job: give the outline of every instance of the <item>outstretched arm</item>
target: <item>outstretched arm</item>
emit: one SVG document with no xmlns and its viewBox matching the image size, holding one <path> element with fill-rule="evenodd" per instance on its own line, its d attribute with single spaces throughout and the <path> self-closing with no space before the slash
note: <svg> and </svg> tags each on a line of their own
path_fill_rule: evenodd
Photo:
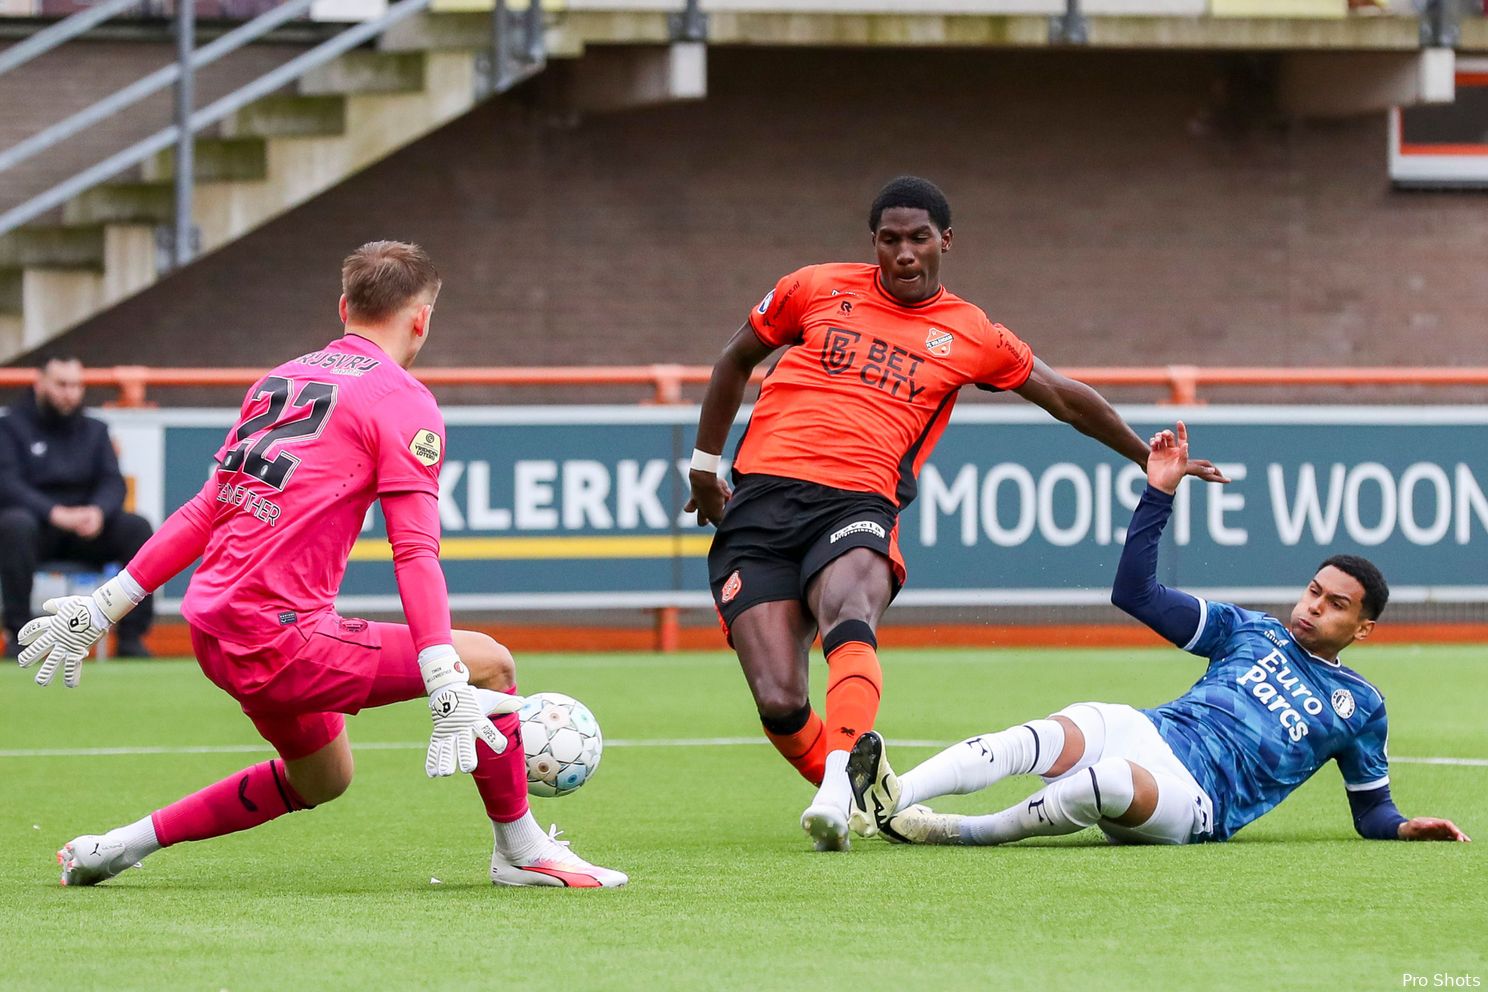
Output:
<svg viewBox="0 0 1488 992">
<path fill-rule="evenodd" d="M 1148 447 L 1099 393 L 1087 384 L 1063 375 L 1039 359 L 1035 359 L 1033 369 L 1026 383 L 1015 390 L 1020 396 L 1044 409 L 1054 417 L 1103 444 L 1139 465 L 1147 467 Z M 1224 483 L 1230 481 L 1208 460 L 1185 460 L 1184 473 L 1204 480 Z"/>
<path fill-rule="evenodd" d="M 721 456 L 731 426 L 740 406 L 752 372 L 776 348 L 762 341 L 747 321 L 734 335 L 715 364 L 703 399 L 695 448 L 704 455 Z M 718 475 L 716 463 L 711 467 L 697 465 L 696 458 L 689 474 L 691 497 L 683 510 L 697 513 L 698 526 L 721 523 L 725 504 L 732 494 L 727 482 Z"/>
<path fill-rule="evenodd" d="M 1388 784 L 1375 789 L 1347 792 L 1356 830 L 1364 839 L 1469 842 L 1469 838 L 1451 820 L 1428 817 L 1405 818 L 1392 801 Z"/>
<path fill-rule="evenodd" d="M 201 491 L 170 515 L 128 564 L 125 569 L 146 592 L 153 592 L 196 561 L 204 552 L 212 531 L 213 503 L 220 486 L 214 475 L 204 485 Z"/>
<path fill-rule="evenodd" d="M 1390 795 L 1387 757 L 1388 719 L 1383 698 L 1369 712 L 1363 724 L 1349 738 L 1335 756 L 1346 788 L 1356 830 L 1363 838 L 1385 840 L 1449 840 L 1466 842 L 1470 839 L 1449 820 L 1426 817 L 1407 819 L 1397 808 Z"/>
<path fill-rule="evenodd" d="M 1186 426 L 1180 421 L 1175 431 L 1164 431 L 1152 437 L 1147 462 L 1148 485 L 1132 517 L 1114 580 L 1111 600 L 1113 604 L 1173 643 L 1182 646 L 1192 643 L 1202 620 L 1202 609 L 1199 601 L 1190 594 L 1167 588 L 1157 581 L 1158 551 L 1163 528 L 1171 515 L 1174 495 L 1187 470 L 1188 450 Z"/>
</svg>

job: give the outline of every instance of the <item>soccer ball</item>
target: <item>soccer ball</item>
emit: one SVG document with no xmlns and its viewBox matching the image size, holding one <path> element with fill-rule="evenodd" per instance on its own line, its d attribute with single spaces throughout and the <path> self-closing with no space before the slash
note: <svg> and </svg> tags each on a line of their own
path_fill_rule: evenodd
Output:
<svg viewBox="0 0 1488 992">
<path fill-rule="evenodd" d="M 554 692 L 540 692 L 526 697 L 526 703 L 518 712 L 526 761 L 529 794 L 541 797 L 563 796 L 575 791 L 593 775 L 600 761 L 603 743 L 601 731 L 591 711 L 582 703 L 566 695 Z"/>
</svg>

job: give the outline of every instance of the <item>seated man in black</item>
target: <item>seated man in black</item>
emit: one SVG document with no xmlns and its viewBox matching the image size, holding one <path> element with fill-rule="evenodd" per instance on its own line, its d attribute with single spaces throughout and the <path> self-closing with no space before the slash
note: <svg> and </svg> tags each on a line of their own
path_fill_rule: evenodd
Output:
<svg viewBox="0 0 1488 992">
<path fill-rule="evenodd" d="M 30 603 L 34 574 L 40 562 L 52 560 L 74 561 L 96 567 L 129 560 L 152 535 L 152 526 L 142 516 L 122 511 L 125 487 L 106 424 L 83 415 L 83 366 L 77 358 L 49 358 L 42 367 L 33 392 L 23 395 L 0 420 L 0 588 L 7 639 L 6 656 L 18 654 L 17 631 L 33 614 Z M 149 657 L 141 640 L 152 619 L 151 601 L 147 599 L 118 625 L 118 654 L 123 657 Z"/>
</svg>

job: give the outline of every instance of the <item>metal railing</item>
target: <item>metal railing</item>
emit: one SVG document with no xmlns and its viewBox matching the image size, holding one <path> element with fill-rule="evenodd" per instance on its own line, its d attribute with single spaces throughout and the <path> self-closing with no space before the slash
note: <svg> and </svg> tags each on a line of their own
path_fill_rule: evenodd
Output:
<svg viewBox="0 0 1488 992">
<path fill-rule="evenodd" d="M 401 0 L 377 18 L 354 25 L 200 110 L 191 108 L 191 75 L 195 70 L 264 35 L 286 21 L 309 9 L 310 0 L 291 0 L 258 17 L 198 51 L 192 51 L 193 24 L 190 2 L 179 4 L 177 35 L 179 61 L 37 135 L 0 158 L 1 171 L 174 82 L 177 86 L 177 122 L 61 182 L 0 216 L 0 237 L 63 204 L 88 189 L 138 164 L 170 146 L 176 145 L 175 192 L 176 213 L 171 258 L 177 265 L 190 258 L 191 138 L 250 103 L 282 87 L 427 8 L 431 0 Z M 50 48 L 74 34 L 63 32 L 51 39 Z"/>
<path fill-rule="evenodd" d="M 78 12 L 40 31 L 0 53 L 0 75 L 7 73 L 126 10 L 140 5 L 141 0 L 107 0 L 97 6 Z"/>
<path fill-rule="evenodd" d="M 1147 387 L 1165 391 L 1163 402 L 1187 406 L 1203 402 L 1200 389 L 1227 386 L 1260 387 L 1425 387 L 1436 388 L 1488 386 L 1488 367 L 1309 368 L 1171 366 L 1062 368 L 1064 374 L 1099 387 Z M 683 402 L 683 387 L 708 383 L 712 369 L 706 366 L 654 365 L 587 367 L 418 368 L 413 374 L 427 386 L 468 387 L 647 386 L 652 393 L 645 402 L 664 404 Z M 199 387 L 246 387 L 258 381 L 266 370 L 255 368 L 173 368 L 134 366 L 88 368 L 84 374 L 85 385 L 118 390 L 112 404 L 121 407 L 149 406 L 151 389 Z M 35 381 L 37 370 L 25 368 L 0 368 L 0 388 L 24 387 Z M 756 370 L 753 381 L 762 381 L 765 372 Z"/>
</svg>

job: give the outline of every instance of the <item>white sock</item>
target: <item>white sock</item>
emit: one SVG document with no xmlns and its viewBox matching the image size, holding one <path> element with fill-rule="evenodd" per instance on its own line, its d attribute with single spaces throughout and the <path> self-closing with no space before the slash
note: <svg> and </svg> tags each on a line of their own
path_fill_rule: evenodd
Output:
<svg viewBox="0 0 1488 992">
<path fill-rule="evenodd" d="M 1006 843 L 1030 837 L 1062 835 L 1081 831 L 1103 819 L 1117 817 L 1126 812 L 1133 800 L 1133 779 L 1128 763 L 1120 759 L 1104 761 L 1052 783 L 1022 802 L 997 813 L 966 818 L 960 825 L 960 843 L 967 845 L 989 845 Z"/>
<path fill-rule="evenodd" d="M 109 838 L 123 843 L 125 847 L 125 858 L 130 865 L 139 861 L 161 849 L 161 845 L 156 835 L 152 817 L 148 815 L 135 823 L 116 828 L 108 833 Z"/>
<path fill-rule="evenodd" d="M 513 863 L 521 863 L 538 855 L 549 843 L 548 834 L 538 825 L 530 810 L 519 819 L 506 823 L 492 820 L 496 849 L 504 859 Z"/>
<path fill-rule="evenodd" d="M 1094 823 L 1071 818 L 1064 807 L 1046 788 L 1018 804 L 997 813 L 968 817 L 960 824 L 960 842 L 964 845 L 998 845 L 1036 836 L 1054 836 L 1077 832 Z"/>
<path fill-rule="evenodd" d="M 1059 757 L 1065 742 L 1064 727 L 1056 721 L 1045 719 L 968 739 L 941 752 L 898 778 L 902 792 L 898 810 L 942 795 L 965 794 L 983 789 L 1009 776 L 1046 773 Z"/>
<path fill-rule="evenodd" d="M 822 783 L 811 805 L 829 804 L 846 812 L 851 808 L 851 783 L 846 771 L 849 752 L 845 750 L 835 750 L 826 755 Z"/>
</svg>

